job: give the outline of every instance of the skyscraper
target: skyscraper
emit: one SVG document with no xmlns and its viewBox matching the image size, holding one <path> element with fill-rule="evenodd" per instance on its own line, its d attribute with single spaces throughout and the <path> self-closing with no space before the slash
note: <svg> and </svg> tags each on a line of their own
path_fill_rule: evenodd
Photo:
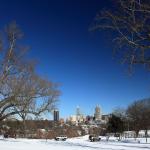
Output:
<svg viewBox="0 0 150 150">
<path fill-rule="evenodd" d="M 80 110 L 79 106 L 77 106 L 76 111 L 76 120 L 79 124 L 80 123 L 84 121 L 84 117 Z"/>
<path fill-rule="evenodd" d="M 100 108 L 101 107 L 97 106 L 95 108 L 95 113 L 94 114 L 95 120 L 101 120 L 101 113 Z"/>
<path fill-rule="evenodd" d="M 77 106 L 76 111 L 76 116 L 80 116 L 81 114 L 79 106 Z"/>
<path fill-rule="evenodd" d="M 53 114 L 54 120 L 55 121 L 59 121 L 59 110 L 54 110 Z"/>
</svg>

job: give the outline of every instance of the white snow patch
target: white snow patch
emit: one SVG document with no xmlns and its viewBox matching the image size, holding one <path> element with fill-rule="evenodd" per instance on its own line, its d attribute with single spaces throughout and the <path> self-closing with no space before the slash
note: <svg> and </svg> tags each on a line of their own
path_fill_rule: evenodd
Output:
<svg viewBox="0 0 150 150">
<path fill-rule="evenodd" d="M 75 138 L 67 139 L 67 141 L 60 141 L 50 140 L 32 139 L 12 139 L 10 138 L 6 139 L 2 139 L 4 138 L 0 137 L 0 150 L 91 150 L 95 149 L 100 150 L 150 150 L 150 139 L 148 139 L 149 144 L 143 143 L 145 142 L 145 138 L 138 139 L 136 142 L 134 139 L 125 139 L 122 141 L 117 141 L 116 138 L 112 137 L 107 143 L 106 138 L 107 137 L 100 137 L 103 139 L 99 142 L 91 142 L 88 140 L 88 136 L 83 136 L 85 137 L 79 137 Z M 137 143 L 139 139 L 141 143 Z"/>
</svg>

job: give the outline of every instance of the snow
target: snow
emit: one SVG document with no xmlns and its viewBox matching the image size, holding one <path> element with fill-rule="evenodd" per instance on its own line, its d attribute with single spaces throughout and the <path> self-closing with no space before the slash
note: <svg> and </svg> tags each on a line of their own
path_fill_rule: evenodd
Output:
<svg viewBox="0 0 150 150">
<path fill-rule="evenodd" d="M 117 141 L 116 138 L 110 138 L 110 139 L 107 143 L 106 138 L 107 137 L 102 137 L 102 140 L 99 142 L 91 142 L 88 140 L 88 136 L 83 136 L 85 137 L 80 137 L 68 139 L 65 141 L 46 140 L 38 139 L 12 139 L 10 138 L 6 139 L 2 139 L 4 138 L 0 137 L 0 150 L 42 150 L 83 150 L 91 150 L 95 149 L 100 150 L 150 150 L 150 137 L 148 140 L 149 144 L 143 143 L 145 142 L 145 138 L 142 138 L 135 141 L 134 139 L 125 139 L 121 141 Z M 140 143 L 137 142 L 140 141 Z"/>
</svg>

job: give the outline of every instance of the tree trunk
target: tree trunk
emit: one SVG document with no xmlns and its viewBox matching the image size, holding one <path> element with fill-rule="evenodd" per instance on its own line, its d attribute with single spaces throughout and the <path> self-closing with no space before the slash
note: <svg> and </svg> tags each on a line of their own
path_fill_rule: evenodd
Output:
<svg viewBox="0 0 150 150">
<path fill-rule="evenodd" d="M 136 133 L 135 138 L 135 142 L 138 136 L 139 130 L 136 130 L 135 133 Z"/>
<path fill-rule="evenodd" d="M 145 133 L 146 142 L 147 144 L 148 133 L 147 135 L 147 130 L 146 128 Z"/>
<path fill-rule="evenodd" d="M 26 136 L 26 121 L 24 117 L 23 122 L 23 135 L 25 139 Z"/>
</svg>

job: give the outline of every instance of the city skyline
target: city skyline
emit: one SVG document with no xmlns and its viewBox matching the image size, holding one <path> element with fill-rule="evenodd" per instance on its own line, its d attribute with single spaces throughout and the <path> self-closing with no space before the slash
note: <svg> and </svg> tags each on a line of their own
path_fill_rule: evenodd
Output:
<svg viewBox="0 0 150 150">
<path fill-rule="evenodd" d="M 60 111 L 60 117 L 66 117 L 74 113 L 77 106 L 79 106 L 85 114 L 92 114 L 96 105 L 99 104 L 105 114 L 112 112 L 115 107 L 126 107 L 135 100 L 141 99 L 149 97 L 150 85 L 150 74 L 140 66 L 135 67 L 132 76 L 129 76 L 127 72 L 127 66 L 120 64 L 118 59 L 113 56 L 113 44 L 111 41 L 110 35 L 103 31 L 99 32 L 90 32 L 89 29 L 97 13 L 101 10 L 110 7 L 109 0 L 104 1 L 94 0 L 85 1 L 75 0 L 70 1 L 70 0 L 57 1 L 51 0 L 40 0 L 22 1 L 16 0 L 12 1 L 6 0 L 1 3 L 0 8 L 1 12 L 0 16 L 1 20 L 0 27 L 1 29 L 7 24 L 13 20 L 18 24 L 25 34 L 25 37 L 22 41 L 22 43 L 31 47 L 27 57 L 37 60 L 38 64 L 36 69 L 39 74 L 55 82 L 60 83 L 60 89 L 61 93 L 60 100 L 57 105 L 57 106 Z M 49 113 L 46 117 L 51 117 Z"/>
</svg>

